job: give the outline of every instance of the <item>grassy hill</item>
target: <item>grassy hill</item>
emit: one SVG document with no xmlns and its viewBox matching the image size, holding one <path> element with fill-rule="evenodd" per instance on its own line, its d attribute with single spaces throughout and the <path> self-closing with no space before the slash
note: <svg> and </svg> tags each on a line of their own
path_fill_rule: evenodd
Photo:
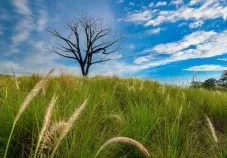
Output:
<svg viewBox="0 0 227 158">
<path fill-rule="evenodd" d="M 88 98 L 88 102 L 68 133 L 56 149 L 55 156 L 60 158 L 65 157 L 92 158 L 106 141 L 115 137 L 127 137 L 135 140 L 142 144 L 147 150 L 151 157 L 158 158 L 201 157 L 205 158 L 212 157 L 227 158 L 227 94 L 203 89 L 182 88 L 175 86 L 164 85 L 151 81 L 146 81 L 135 79 L 124 79 L 116 77 L 102 77 L 98 76 L 90 79 L 71 76 L 72 75 L 62 75 L 58 77 L 53 77 L 49 79 L 45 87 L 41 89 L 38 95 L 34 97 L 22 114 L 15 126 L 9 146 L 7 157 L 33 157 L 36 149 L 38 138 L 41 132 L 46 111 L 51 98 L 55 93 L 58 98 L 53 108 L 53 113 L 50 121 L 44 136 L 50 135 L 44 144 L 44 139 L 39 143 L 42 147 L 38 148 L 38 156 L 49 157 L 62 134 L 69 125 L 67 122 L 76 109 Z M 18 79 L 19 87 L 17 88 L 15 80 L 8 76 L 0 76 L 0 157 L 3 157 L 13 122 L 25 98 L 40 79 L 39 75 L 34 75 L 30 77 L 21 77 Z M 111 143 L 101 150 L 97 157 L 121 158 L 134 158 L 145 157 L 147 153 L 144 153 L 135 146 L 120 139 L 115 143 Z"/>
</svg>

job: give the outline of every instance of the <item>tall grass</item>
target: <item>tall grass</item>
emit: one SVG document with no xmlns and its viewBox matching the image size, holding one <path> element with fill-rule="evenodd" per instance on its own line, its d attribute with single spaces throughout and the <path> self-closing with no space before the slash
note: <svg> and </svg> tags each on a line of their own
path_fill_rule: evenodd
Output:
<svg viewBox="0 0 227 158">
<path fill-rule="evenodd" d="M 7 156 L 7 154 L 9 146 L 12 136 L 14 129 L 20 117 L 26 109 L 31 101 L 39 92 L 43 87 L 47 81 L 47 80 L 50 76 L 53 71 L 53 69 L 44 77 L 43 78 L 43 79 L 38 82 L 28 95 L 25 99 L 23 103 L 21 105 L 17 114 L 16 115 L 14 120 L 13 123 L 10 133 L 7 143 L 4 155 L 4 158 L 8 157 Z"/>
<path fill-rule="evenodd" d="M 10 157 L 76 157 L 85 158 L 98 156 L 104 158 L 108 157 L 112 158 L 119 157 L 144 157 L 148 154 L 136 146 L 120 139 L 125 138 L 136 140 L 139 147 L 143 146 L 150 155 L 150 157 L 202 157 L 211 158 L 216 157 L 225 158 L 227 153 L 227 98 L 226 93 L 219 93 L 202 89 L 182 88 L 176 86 L 160 84 L 156 82 L 129 78 L 130 79 L 124 79 L 116 77 L 107 77 L 97 76 L 89 79 L 72 76 L 72 75 L 63 74 L 59 76 L 50 78 L 45 89 L 45 95 L 41 95 L 34 97 L 37 93 L 32 95 L 32 100 L 27 99 L 27 95 L 40 79 L 40 76 L 36 75 L 28 77 L 24 76 L 17 78 L 20 83 L 20 90 L 18 90 L 10 77 L 0 77 L 0 157 Z M 58 94 L 58 99 L 57 104 L 54 104 L 55 99 L 54 94 Z M 85 107 L 85 103 L 81 105 L 89 96 L 89 101 Z M 8 144 L 7 151 L 5 145 Z"/>
</svg>

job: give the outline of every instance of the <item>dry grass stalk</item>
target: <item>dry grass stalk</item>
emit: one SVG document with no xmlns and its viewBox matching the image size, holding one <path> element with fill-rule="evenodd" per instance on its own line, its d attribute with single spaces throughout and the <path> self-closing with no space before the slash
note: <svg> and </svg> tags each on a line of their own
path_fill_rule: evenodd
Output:
<svg viewBox="0 0 227 158">
<path fill-rule="evenodd" d="M 139 149 L 140 149 L 141 152 L 148 157 L 150 157 L 150 155 L 148 151 L 142 144 L 135 140 L 127 137 L 115 137 L 113 138 L 112 138 L 107 141 L 102 145 L 98 151 L 95 156 L 95 158 L 98 156 L 101 151 L 109 145 L 115 143 L 127 143 L 137 147 Z"/>
<path fill-rule="evenodd" d="M 182 113 L 183 107 L 182 104 L 178 112 L 177 118 L 179 121 Z"/>
<path fill-rule="evenodd" d="M 165 86 L 161 86 L 158 88 L 158 92 L 163 95 L 164 95 L 166 91 L 166 87 Z"/>
<path fill-rule="evenodd" d="M 12 68 L 12 72 L 13 76 L 12 75 L 15 85 L 16 85 L 16 89 L 20 90 L 18 89 L 20 89 L 19 84 L 19 83 L 15 74 L 15 72 L 12 66 L 11 70 Z"/>
<path fill-rule="evenodd" d="M 20 107 L 19 111 L 16 117 L 15 116 L 15 120 L 18 120 L 20 116 L 24 111 L 27 107 L 31 101 L 39 92 L 43 87 L 47 81 L 48 79 L 51 75 L 54 70 L 53 68 L 49 73 L 40 80 L 35 86 L 25 99 L 21 106 Z"/>
<path fill-rule="evenodd" d="M 45 149 L 51 149 L 52 145 L 52 139 L 54 135 L 54 134 L 62 132 L 62 130 L 66 128 L 68 125 L 68 123 L 64 121 L 61 121 L 57 123 L 53 125 L 52 125 L 50 129 L 46 131 L 44 136 L 42 140 L 42 144 L 41 148 L 42 150 Z"/>
<path fill-rule="evenodd" d="M 55 153 L 63 139 L 64 139 L 70 130 L 73 126 L 73 125 L 79 117 L 83 110 L 84 110 L 87 103 L 87 99 L 88 100 L 87 98 L 82 105 L 77 109 L 75 111 L 71 117 L 69 119 L 67 123 L 67 127 L 63 129 L 62 133 L 60 135 L 60 137 L 59 137 L 53 150 L 50 157 L 53 158 Z"/>
<path fill-rule="evenodd" d="M 46 113 L 44 119 L 43 126 L 39 135 L 39 137 L 36 145 L 37 145 L 35 150 L 34 157 L 35 158 L 36 158 L 37 154 L 40 144 L 41 141 L 44 136 L 45 132 L 47 129 L 50 123 L 51 118 L 52 114 L 53 108 L 57 100 L 57 97 L 54 95 L 51 100 L 51 102 L 50 102 L 48 107 L 46 111 Z"/>
<path fill-rule="evenodd" d="M 128 90 L 131 91 L 135 92 L 135 89 L 133 85 L 131 86 L 130 87 L 129 85 Z"/>
<path fill-rule="evenodd" d="M 140 90 L 143 90 L 144 86 L 144 82 L 142 81 L 141 80 Z"/>
<path fill-rule="evenodd" d="M 205 115 L 206 120 L 208 124 L 208 126 L 211 132 L 213 138 L 216 144 L 217 142 L 218 144 L 218 139 L 216 133 L 215 134 L 215 129 L 213 125 L 208 116 Z"/>
<path fill-rule="evenodd" d="M 170 95 L 168 93 L 165 100 L 166 105 L 168 105 L 169 101 L 170 101 Z"/>
<path fill-rule="evenodd" d="M 31 101 L 39 92 L 47 81 L 48 79 L 51 75 L 54 70 L 53 68 L 49 73 L 40 80 L 31 91 L 25 99 L 23 103 L 21 105 L 18 112 L 15 117 L 14 120 L 12 127 L 7 143 L 4 155 L 4 158 L 8 157 L 7 156 L 7 154 L 8 150 L 12 135 L 13 132 L 16 124 L 22 114 L 28 106 Z"/>
<path fill-rule="evenodd" d="M 111 114 L 107 116 L 111 118 L 116 118 L 117 120 L 122 121 L 121 117 L 118 115 L 114 114 Z"/>
</svg>

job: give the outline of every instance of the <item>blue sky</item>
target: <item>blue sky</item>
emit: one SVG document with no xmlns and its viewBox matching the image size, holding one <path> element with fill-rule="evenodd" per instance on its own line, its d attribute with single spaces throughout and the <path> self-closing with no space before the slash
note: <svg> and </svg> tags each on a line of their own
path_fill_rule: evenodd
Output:
<svg viewBox="0 0 227 158">
<path fill-rule="evenodd" d="M 64 59 L 46 50 L 56 42 L 46 31 L 53 27 L 66 34 L 65 25 L 83 12 L 90 15 L 103 18 L 105 23 L 112 26 L 114 32 L 122 37 L 122 41 L 120 41 L 120 50 L 117 52 L 118 58 L 110 62 L 94 66 L 91 70 L 91 75 L 97 74 L 127 76 L 133 76 L 145 78 L 151 78 L 163 81 L 174 82 L 191 80 L 193 71 L 197 71 L 198 78 L 201 80 L 211 77 L 218 78 L 223 70 L 227 69 L 227 1 L 225 0 L 153 0 L 54 0 L 5 0 L 0 2 L 0 73 L 11 73 L 11 66 L 17 74 L 29 74 L 35 72 L 45 73 L 53 67 L 57 67 L 64 71 L 71 73 L 80 74 L 80 70 L 75 61 Z"/>
</svg>

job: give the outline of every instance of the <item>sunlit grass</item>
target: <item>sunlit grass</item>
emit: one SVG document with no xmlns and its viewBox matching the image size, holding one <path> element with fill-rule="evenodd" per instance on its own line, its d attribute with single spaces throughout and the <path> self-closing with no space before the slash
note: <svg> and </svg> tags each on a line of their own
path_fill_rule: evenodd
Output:
<svg viewBox="0 0 227 158">
<path fill-rule="evenodd" d="M 163 85 L 156 82 L 133 79 L 124 79 L 116 77 L 104 77 L 98 76 L 90 79 L 88 78 L 75 77 L 70 75 L 60 75 L 62 76 L 50 78 L 46 86 L 39 95 L 30 102 L 30 104 L 17 122 L 9 144 L 8 157 L 34 157 L 38 152 L 37 142 L 41 144 L 39 136 L 42 129 L 46 111 L 53 95 L 55 94 L 59 97 L 55 104 L 50 122 L 52 126 L 62 123 L 66 124 L 69 118 L 80 105 L 89 97 L 86 107 L 80 117 L 67 133 L 65 137 L 58 146 L 56 152 L 54 150 L 55 144 L 58 141 L 65 126 L 62 126 L 58 132 L 51 136 L 51 145 L 43 150 L 41 155 L 48 158 L 54 152 L 55 157 L 78 157 L 87 158 L 94 157 L 104 143 L 113 138 L 122 137 L 130 138 L 137 141 L 143 145 L 149 153 L 151 157 L 213 157 L 227 157 L 227 93 L 219 93 L 202 89 L 181 88 L 176 86 Z M 11 129 L 14 119 L 18 112 L 22 103 L 31 90 L 40 79 L 39 75 L 35 75 L 30 77 L 22 77 L 18 78 L 19 88 L 15 85 L 14 80 L 9 77 L 0 77 L 0 157 L 3 157 Z M 97 157 L 144 157 L 145 155 L 141 150 L 127 143 L 114 143 L 101 151 Z M 206 120 L 208 116 L 210 123 Z"/>
</svg>

